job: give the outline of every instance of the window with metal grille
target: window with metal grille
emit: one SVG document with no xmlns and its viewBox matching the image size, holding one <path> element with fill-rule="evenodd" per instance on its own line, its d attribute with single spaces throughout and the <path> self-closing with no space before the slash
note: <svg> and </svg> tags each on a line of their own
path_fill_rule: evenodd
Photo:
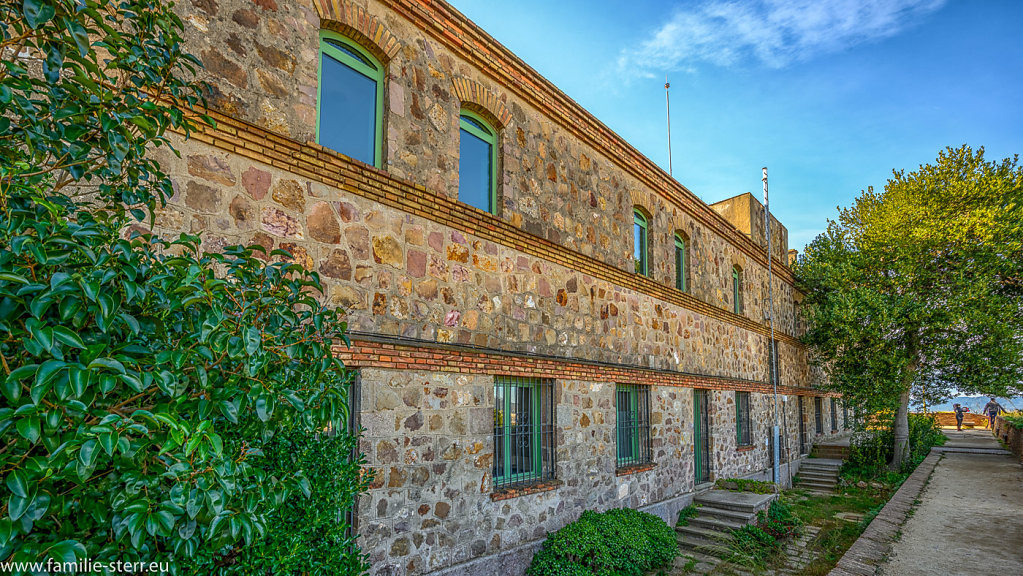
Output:
<svg viewBox="0 0 1023 576">
<path fill-rule="evenodd" d="M 849 429 L 849 419 L 848 404 L 844 399 L 842 403 L 843 417 L 843 429 Z"/>
<path fill-rule="evenodd" d="M 555 475 L 555 441 L 553 383 L 549 379 L 509 377 L 496 377 L 495 382 L 494 435 L 495 453 L 493 472 L 493 486 L 501 489 L 553 479 Z"/>
<path fill-rule="evenodd" d="M 740 446 L 752 446 L 750 396 L 750 392 L 735 392 L 737 438 L 737 444 Z"/>
<path fill-rule="evenodd" d="M 823 419 L 823 407 L 822 398 L 818 397 L 814 397 L 815 407 L 815 414 L 816 434 L 824 434 Z"/>
<path fill-rule="evenodd" d="M 742 293 L 742 281 L 743 281 L 741 268 L 738 266 L 734 266 L 732 271 L 733 305 L 733 312 L 736 314 L 742 314 L 743 310 Z"/>
<path fill-rule="evenodd" d="M 838 425 L 838 419 L 837 398 L 831 398 L 831 432 L 837 432 L 839 428 Z"/>
<path fill-rule="evenodd" d="M 651 462 L 649 404 L 649 387 L 637 385 L 618 385 L 616 389 L 617 433 L 617 464 L 619 468 Z"/>
<path fill-rule="evenodd" d="M 678 232 L 675 236 L 675 254 L 676 276 L 675 281 L 677 289 L 684 292 L 688 291 L 688 257 L 687 238 Z"/>
</svg>

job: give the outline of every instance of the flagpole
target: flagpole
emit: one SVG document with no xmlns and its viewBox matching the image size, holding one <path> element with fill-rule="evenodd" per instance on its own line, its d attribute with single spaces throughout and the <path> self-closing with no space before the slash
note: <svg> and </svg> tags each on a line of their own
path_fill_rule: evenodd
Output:
<svg viewBox="0 0 1023 576">
<path fill-rule="evenodd" d="M 670 100 L 669 91 L 670 85 L 666 74 L 666 81 L 664 86 L 666 93 L 666 102 L 667 124 L 668 149 L 669 175 L 672 175 L 672 165 L 671 142 L 670 119 Z"/>
<path fill-rule="evenodd" d="M 780 483 L 780 445 L 778 416 L 777 365 L 775 353 L 774 317 L 773 298 L 773 284 L 770 219 L 768 189 L 768 176 L 767 167 L 762 167 L 762 173 L 764 204 L 765 211 L 764 215 L 769 291 L 768 297 L 769 307 L 768 315 L 770 328 L 769 353 L 769 362 L 770 372 L 768 376 L 772 379 L 774 408 L 774 424 L 772 432 L 773 440 L 773 478 L 775 483 Z"/>
</svg>

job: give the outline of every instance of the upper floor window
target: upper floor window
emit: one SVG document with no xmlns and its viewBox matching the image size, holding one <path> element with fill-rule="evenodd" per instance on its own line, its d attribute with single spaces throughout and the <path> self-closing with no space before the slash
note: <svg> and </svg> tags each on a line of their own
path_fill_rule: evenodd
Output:
<svg viewBox="0 0 1023 576">
<path fill-rule="evenodd" d="M 637 274 L 648 275 L 649 271 L 648 255 L 649 251 L 648 244 L 648 219 L 637 207 L 634 211 L 634 253 L 635 271 Z"/>
<path fill-rule="evenodd" d="M 687 281 L 687 268 L 688 264 L 687 251 L 687 241 L 681 234 L 675 234 L 675 253 L 676 275 L 675 281 L 677 289 L 684 292 L 688 290 Z"/>
<path fill-rule="evenodd" d="M 743 309 L 742 304 L 742 271 L 740 267 L 734 266 L 732 270 L 733 313 L 741 314 Z"/>
<path fill-rule="evenodd" d="M 320 55 L 317 142 L 323 146 L 335 150 L 352 158 L 377 167 L 381 167 L 383 119 L 383 88 L 384 66 L 363 48 L 341 35 L 328 31 L 320 31 Z"/>
<path fill-rule="evenodd" d="M 460 116 L 459 200 L 485 211 L 492 213 L 496 213 L 497 149 L 497 131 L 481 117 L 464 109 Z"/>
</svg>

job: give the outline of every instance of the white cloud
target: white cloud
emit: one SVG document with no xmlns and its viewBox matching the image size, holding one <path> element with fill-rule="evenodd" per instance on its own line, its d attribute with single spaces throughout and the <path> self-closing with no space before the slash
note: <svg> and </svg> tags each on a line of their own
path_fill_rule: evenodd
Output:
<svg viewBox="0 0 1023 576">
<path fill-rule="evenodd" d="M 818 55 L 840 51 L 854 45 L 894 36 L 920 18 L 940 8 L 946 0 L 710 0 L 696 6 L 676 9 L 668 21 L 655 30 L 650 38 L 636 47 L 622 50 L 616 63 L 619 74 L 628 77 L 650 77 L 657 71 L 693 71 L 701 62 L 724 67 L 743 64 L 757 64 L 779 69 L 793 62 L 808 60 Z"/>
</svg>

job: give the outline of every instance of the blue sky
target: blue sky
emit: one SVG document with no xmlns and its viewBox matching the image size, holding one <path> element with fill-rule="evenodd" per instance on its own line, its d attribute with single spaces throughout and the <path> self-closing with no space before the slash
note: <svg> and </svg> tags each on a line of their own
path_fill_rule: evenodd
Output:
<svg viewBox="0 0 1023 576">
<path fill-rule="evenodd" d="M 826 221 L 868 186 L 883 187 L 893 169 L 912 170 L 933 160 L 945 146 L 984 146 L 989 160 L 1023 153 L 1023 4 L 1017 0 L 714 0 L 691 2 L 596 0 L 452 0 L 452 4 L 650 158 L 667 169 L 664 78 L 667 73 L 671 83 L 673 169 L 677 179 L 708 203 L 746 192 L 761 193 L 761 166 L 769 167 L 772 212 L 789 228 L 789 245 L 800 250 L 826 227 Z"/>
</svg>

